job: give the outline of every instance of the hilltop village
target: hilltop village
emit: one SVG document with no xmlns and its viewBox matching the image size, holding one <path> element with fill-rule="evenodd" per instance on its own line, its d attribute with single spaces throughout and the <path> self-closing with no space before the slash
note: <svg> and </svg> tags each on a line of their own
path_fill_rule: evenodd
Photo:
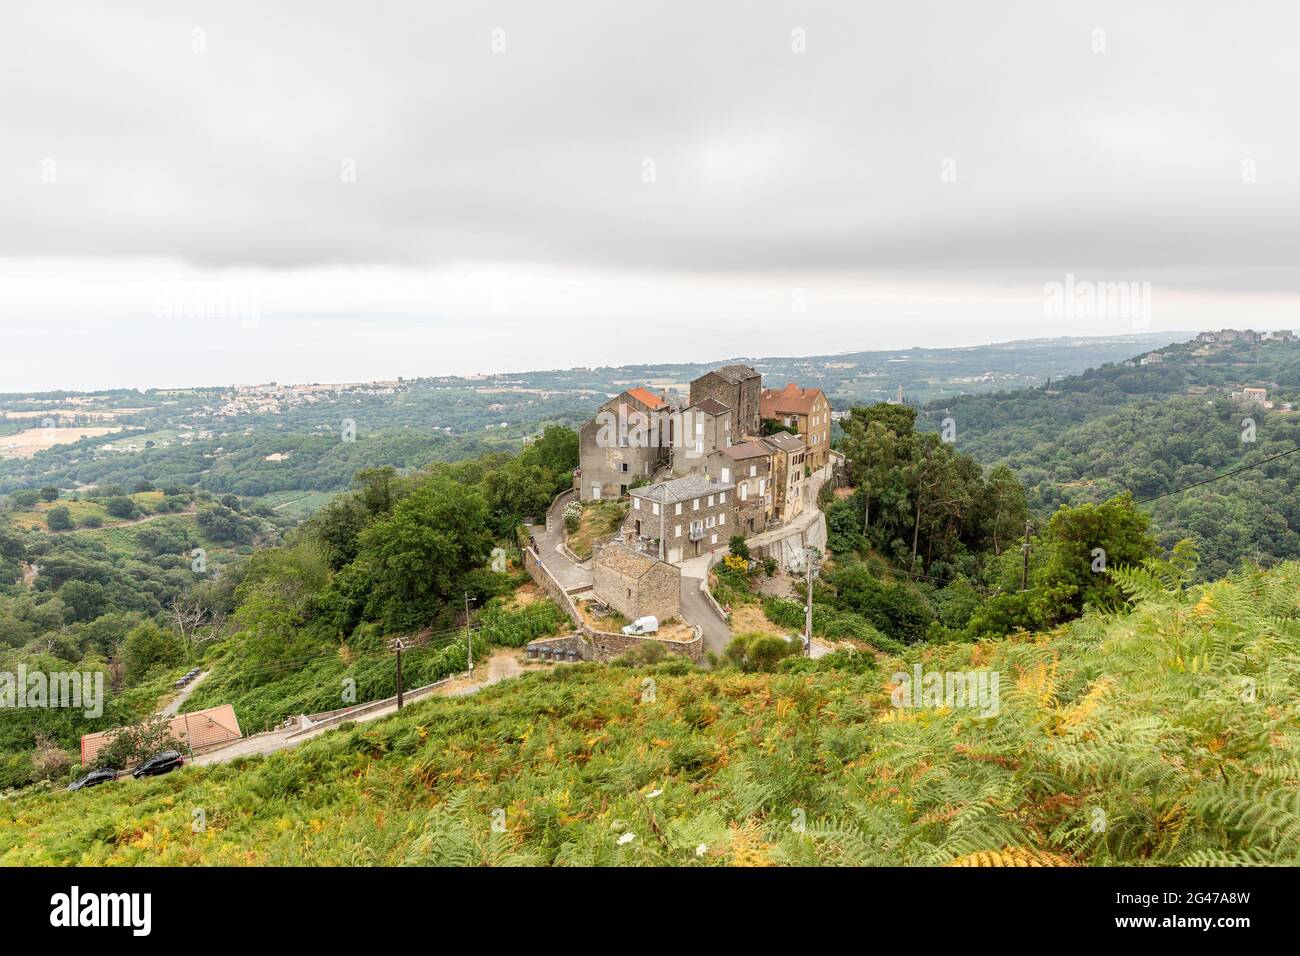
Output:
<svg viewBox="0 0 1300 956">
<path fill-rule="evenodd" d="M 571 489 L 554 501 L 544 526 L 534 527 L 535 543 L 527 563 L 534 579 L 568 612 L 579 632 L 572 637 L 533 642 L 528 652 L 607 660 L 637 646 L 643 638 L 613 632 L 606 619 L 657 619 L 655 642 L 698 660 L 704 652 L 721 653 L 730 639 L 729 614 L 707 590 L 709 569 L 731 551 L 733 540 L 742 539 L 748 558 L 790 571 L 802 569 L 809 554 L 826 550 L 826 523 L 817 501 L 823 485 L 843 481 L 845 458 L 830 448 L 833 408 L 822 390 L 792 383 L 764 389 L 761 375 L 749 366 L 734 364 L 707 371 L 691 381 L 684 402 L 665 391 L 633 386 L 605 401 L 579 429 L 579 462 Z"/>
</svg>

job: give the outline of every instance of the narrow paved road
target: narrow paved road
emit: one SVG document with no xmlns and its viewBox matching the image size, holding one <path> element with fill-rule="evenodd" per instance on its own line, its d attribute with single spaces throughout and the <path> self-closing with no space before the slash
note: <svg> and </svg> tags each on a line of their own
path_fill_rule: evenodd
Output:
<svg viewBox="0 0 1300 956">
<path fill-rule="evenodd" d="M 431 696 L 461 697 L 470 695 L 487 686 L 528 671 L 556 665 L 532 664 L 524 659 L 522 649 L 496 649 L 484 665 L 475 666 L 475 680 L 460 678 L 448 681 L 419 694 L 406 694 L 404 700 L 408 703 Z M 244 738 L 226 747 L 193 758 L 187 762 L 195 765 L 207 765 L 228 762 L 242 756 L 269 754 L 292 748 L 337 728 L 337 722 L 296 736 L 298 728 L 281 729 Z M 356 723 L 366 722 L 394 714 L 397 709 L 394 703 L 350 718 Z"/>
<path fill-rule="evenodd" d="M 721 657 L 731 639 L 731 631 L 727 624 L 721 620 L 701 590 L 703 579 L 683 575 L 680 586 L 681 610 L 683 619 L 692 624 L 700 625 L 703 632 L 703 649 L 705 654 L 712 653 Z"/>
<path fill-rule="evenodd" d="M 593 580 L 590 566 L 576 563 L 559 548 L 565 538 L 563 515 L 563 510 L 573 498 L 573 491 L 558 497 L 552 505 L 548 514 L 549 531 L 545 526 L 533 526 L 530 530 L 536 539 L 539 554 L 543 564 L 566 591 L 578 588 L 591 586 Z"/>
</svg>

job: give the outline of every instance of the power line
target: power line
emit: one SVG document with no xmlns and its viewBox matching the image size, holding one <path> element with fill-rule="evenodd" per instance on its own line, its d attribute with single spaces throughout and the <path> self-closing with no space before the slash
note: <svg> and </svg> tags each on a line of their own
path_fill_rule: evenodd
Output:
<svg viewBox="0 0 1300 956">
<path fill-rule="evenodd" d="M 1300 445 L 1288 451 L 1274 455 L 1256 462 L 1242 466 L 1220 475 L 1189 484 L 1181 488 L 1134 502 L 1138 504 L 1145 504 L 1187 491 L 1193 488 L 1213 483 L 1253 469 L 1296 453 L 1300 451 Z"/>
</svg>

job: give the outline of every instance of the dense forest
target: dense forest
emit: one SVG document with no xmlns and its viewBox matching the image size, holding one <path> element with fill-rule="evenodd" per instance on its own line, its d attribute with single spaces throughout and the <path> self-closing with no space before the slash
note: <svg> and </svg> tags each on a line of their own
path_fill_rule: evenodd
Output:
<svg viewBox="0 0 1300 956">
<path fill-rule="evenodd" d="M 1163 349 L 1164 362 L 1143 366 L 1109 365 L 1052 383 L 1052 387 L 944 400 L 921 409 L 920 427 L 939 430 L 947 420 L 957 447 L 985 466 L 1007 465 L 1023 481 L 1030 510 L 1045 517 L 1060 505 L 1102 501 L 1127 491 L 1151 513 L 1153 534 L 1165 548 L 1186 536 L 1193 539 L 1202 557 L 1201 574 L 1206 580 L 1221 576 L 1244 560 L 1271 563 L 1300 555 L 1300 455 L 1285 455 L 1300 446 L 1300 414 L 1282 406 L 1300 403 L 1300 344 L 1282 342 L 1226 348 L 1202 355 L 1191 343 Z M 1254 385 L 1267 388 L 1273 410 L 1232 400 L 1230 389 Z M 1211 479 L 1280 455 L 1285 456 L 1220 480 Z"/>
</svg>

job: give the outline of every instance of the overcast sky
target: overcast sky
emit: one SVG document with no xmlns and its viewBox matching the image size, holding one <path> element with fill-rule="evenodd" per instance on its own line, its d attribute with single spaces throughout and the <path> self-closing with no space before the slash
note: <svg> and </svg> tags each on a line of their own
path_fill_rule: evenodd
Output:
<svg viewBox="0 0 1300 956">
<path fill-rule="evenodd" d="M 782 3 L 747 0 L 696 2 L 160 2 L 8 4 L 0 33 L 0 389 L 326 380 L 978 343 L 1024 337 L 1171 328 L 1300 326 L 1300 3 L 1049 2 Z M 1135 281 L 1135 305 L 1052 310 L 1047 288 Z"/>
</svg>

